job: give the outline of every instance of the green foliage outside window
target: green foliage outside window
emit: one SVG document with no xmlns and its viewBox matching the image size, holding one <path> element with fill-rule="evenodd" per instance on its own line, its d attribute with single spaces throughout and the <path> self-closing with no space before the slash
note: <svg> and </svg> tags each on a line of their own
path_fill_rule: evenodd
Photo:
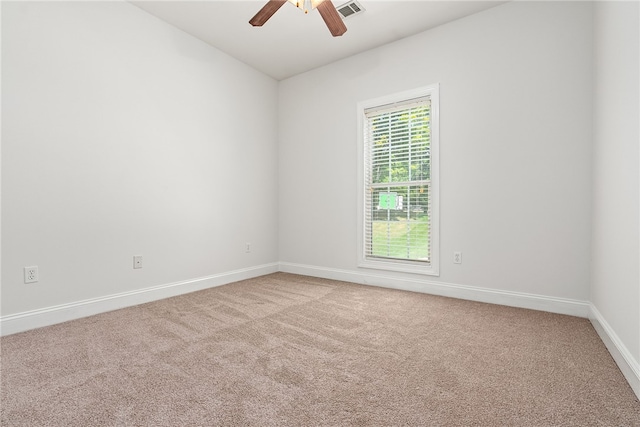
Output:
<svg viewBox="0 0 640 427">
<path fill-rule="evenodd" d="M 425 261 L 429 261 L 429 211 L 428 200 L 430 181 L 430 105 L 423 105 L 408 109 L 376 115 L 370 118 L 371 155 L 370 164 L 372 200 L 371 207 L 371 255 L 377 257 Z M 399 200 L 392 207 L 389 202 L 389 193 Z"/>
</svg>

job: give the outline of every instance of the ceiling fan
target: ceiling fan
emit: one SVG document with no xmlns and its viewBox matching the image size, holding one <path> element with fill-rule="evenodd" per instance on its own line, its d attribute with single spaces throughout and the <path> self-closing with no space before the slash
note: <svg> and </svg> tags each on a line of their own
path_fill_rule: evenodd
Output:
<svg viewBox="0 0 640 427">
<path fill-rule="evenodd" d="M 334 37 L 343 35 L 347 29 L 336 9 L 330 0 L 269 0 L 249 22 L 252 26 L 262 26 L 282 5 L 288 1 L 307 13 L 312 9 L 317 8 L 321 16 L 325 22 L 329 30 Z"/>
</svg>

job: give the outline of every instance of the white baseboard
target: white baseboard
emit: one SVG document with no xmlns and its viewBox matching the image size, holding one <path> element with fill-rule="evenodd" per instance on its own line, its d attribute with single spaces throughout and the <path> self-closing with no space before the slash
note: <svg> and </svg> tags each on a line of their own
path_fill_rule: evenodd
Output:
<svg viewBox="0 0 640 427">
<path fill-rule="evenodd" d="M 431 294 L 469 300 L 532 309 L 589 318 L 591 311 L 588 302 L 482 288 L 411 278 L 402 278 L 376 273 L 334 269 L 322 267 L 289 263 L 272 263 L 179 282 L 161 285 L 143 289 L 25 312 L 0 317 L 0 336 L 6 335 L 46 326 L 157 300 L 273 273 L 279 271 L 363 284 Z"/>
<path fill-rule="evenodd" d="M 634 359 L 631 353 L 622 342 L 595 306 L 591 304 L 589 317 L 594 328 L 598 334 L 629 384 L 636 395 L 640 400 L 640 365 L 638 361 Z"/>
<path fill-rule="evenodd" d="M 384 287 L 430 294 L 468 300 L 530 309 L 587 318 L 589 317 L 589 302 L 524 293 L 513 292 L 433 281 L 427 279 L 407 278 L 376 273 L 334 269 L 315 266 L 281 262 L 280 271 L 368 285 Z"/>
<path fill-rule="evenodd" d="M 0 336 L 8 335 L 50 325 L 149 302 L 192 292 L 273 273 L 278 271 L 278 263 L 271 263 L 199 278 L 156 286 L 148 288 L 86 300 L 0 317 Z"/>
</svg>

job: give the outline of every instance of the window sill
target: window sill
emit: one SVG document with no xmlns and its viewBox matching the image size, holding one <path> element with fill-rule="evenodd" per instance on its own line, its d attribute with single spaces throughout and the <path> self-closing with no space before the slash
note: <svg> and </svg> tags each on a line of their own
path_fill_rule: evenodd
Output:
<svg viewBox="0 0 640 427">
<path fill-rule="evenodd" d="M 358 264 L 358 268 L 362 268 L 393 271 L 407 273 L 435 276 L 439 276 L 438 268 L 434 264 L 426 265 L 412 262 L 367 260 L 360 260 Z"/>
</svg>

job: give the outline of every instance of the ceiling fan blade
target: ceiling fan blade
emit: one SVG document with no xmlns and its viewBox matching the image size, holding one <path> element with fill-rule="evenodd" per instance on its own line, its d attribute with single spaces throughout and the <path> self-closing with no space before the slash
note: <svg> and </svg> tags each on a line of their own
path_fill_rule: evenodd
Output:
<svg viewBox="0 0 640 427">
<path fill-rule="evenodd" d="M 283 4 L 287 2 L 287 0 L 269 0 L 260 10 L 249 22 L 252 26 L 262 26 Z"/>
<path fill-rule="evenodd" d="M 347 30 L 346 26 L 340 16 L 333 4 L 330 0 L 325 0 L 317 6 L 319 12 L 326 24 L 329 30 L 334 37 L 343 35 Z"/>
</svg>

